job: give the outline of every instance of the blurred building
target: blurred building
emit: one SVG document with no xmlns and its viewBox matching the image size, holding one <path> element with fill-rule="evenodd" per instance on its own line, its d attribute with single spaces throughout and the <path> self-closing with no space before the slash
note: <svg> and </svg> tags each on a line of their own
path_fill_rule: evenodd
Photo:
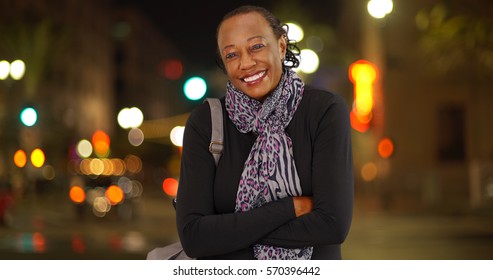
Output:
<svg viewBox="0 0 493 280">
<path fill-rule="evenodd" d="M 493 131 L 489 122 L 493 100 L 491 79 L 493 71 L 493 25 L 489 19 L 493 7 L 489 1 L 397 1 L 391 14 L 382 19 L 371 18 L 366 9 L 367 0 L 344 1 L 340 33 L 346 44 L 359 47 L 359 59 L 366 59 L 376 64 L 379 69 L 379 80 L 375 85 L 375 104 L 371 128 L 365 133 L 354 132 L 354 148 L 358 195 L 375 198 L 374 205 L 385 209 L 460 211 L 493 207 Z M 382 158 L 378 152 L 379 141 L 386 136 L 393 140 L 394 150 L 389 158 Z"/>
<path fill-rule="evenodd" d="M 14 187 L 30 185 L 29 180 L 44 180 L 42 171 L 27 165 L 25 169 L 14 166 L 12 156 L 16 150 L 23 149 L 27 153 L 40 146 L 46 154 L 46 165 L 54 168 L 56 176 L 50 180 L 61 180 L 59 186 L 65 187 L 67 174 L 67 160 L 74 154 L 73 145 L 82 138 L 89 139 L 96 130 L 103 130 L 111 137 L 115 152 L 120 152 L 129 146 L 126 133 L 117 125 L 117 112 L 124 107 L 140 107 L 146 119 L 160 118 L 174 114 L 181 109 L 176 95 L 178 82 L 165 78 L 160 68 L 166 59 L 179 58 L 179 54 L 157 29 L 135 8 L 126 8 L 111 0 L 95 1 L 0 0 L 0 60 L 12 61 L 19 58 L 25 62 L 26 70 L 24 77 L 19 82 L 9 78 L 0 82 L 0 181 L 9 181 Z M 19 112 L 26 106 L 35 107 L 38 113 L 38 120 L 33 127 L 24 127 L 19 120 Z"/>
</svg>

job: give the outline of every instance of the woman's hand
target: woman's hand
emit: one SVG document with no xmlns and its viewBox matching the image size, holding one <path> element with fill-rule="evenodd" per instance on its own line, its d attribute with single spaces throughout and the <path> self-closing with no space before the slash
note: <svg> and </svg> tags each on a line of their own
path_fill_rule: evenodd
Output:
<svg viewBox="0 0 493 280">
<path fill-rule="evenodd" d="M 296 217 L 298 217 L 307 214 L 311 212 L 313 208 L 313 204 L 312 197 L 306 196 L 301 196 L 299 197 L 293 197 L 293 200 Z"/>
</svg>

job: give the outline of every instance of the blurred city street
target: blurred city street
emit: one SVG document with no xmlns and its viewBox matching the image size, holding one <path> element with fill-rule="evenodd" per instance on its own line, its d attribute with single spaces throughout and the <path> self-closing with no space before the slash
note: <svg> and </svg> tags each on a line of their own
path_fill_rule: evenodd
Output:
<svg viewBox="0 0 493 280">
<path fill-rule="evenodd" d="M 100 259 L 117 260 L 144 260 L 148 251 L 170 243 L 176 239 L 176 231 L 174 221 L 174 212 L 169 199 L 163 194 L 151 193 L 143 196 L 131 219 L 124 219 L 110 214 L 103 218 L 87 215 L 81 219 L 77 218 L 75 206 L 62 197 L 41 199 L 29 198 L 24 201 L 15 216 L 11 226 L 0 227 L 0 259 L 51 259 L 96 260 Z M 403 213 L 373 209 L 362 199 L 357 199 L 355 209 L 353 224 L 349 235 L 343 246 L 343 258 L 349 260 L 460 260 L 493 259 L 493 213 L 488 211 L 448 214 Z"/>
<path fill-rule="evenodd" d="M 242 4 L 261 5 L 273 11 L 288 28 L 288 40 L 296 43 L 302 63 L 297 71 L 305 84 L 342 95 L 350 111 L 351 139 L 354 168 L 355 196 L 353 223 L 343 247 L 343 258 L 349 260 L 493 260 L 493 133 L 490 122 L 493 105 L 493 20 L 493 2 L 484 0 L 469 1 L 313 0 L 277 1 L 218 1 L 212 10 L 205 1 L 160 1 L 130 0 L 104 1 L 0 0 L 0 260 L 50 259 L 91 260 L 144 260 L 149 251 L 176 241 L 175 210 L 170 202 L 177 192 L 184 129 L 190 112 L 207 98 L 224 96 L 228 77 L 218 66 L 217 26 L 223 15 Z"/>
</svg>

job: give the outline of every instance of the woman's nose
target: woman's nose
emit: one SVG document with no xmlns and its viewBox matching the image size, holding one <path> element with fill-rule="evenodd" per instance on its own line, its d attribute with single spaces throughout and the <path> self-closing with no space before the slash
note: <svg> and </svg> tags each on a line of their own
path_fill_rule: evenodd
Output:
<svg viewBox="0 0 493 280">
<path fill-rule="evenodd" d="M 247 54 L 241 56 L 240 63 L 240 68 L 243 69 L 249 69 L 257 64 L 256 63 L 256 62 L 251 54 L 247 53 Z"/>
</svg>

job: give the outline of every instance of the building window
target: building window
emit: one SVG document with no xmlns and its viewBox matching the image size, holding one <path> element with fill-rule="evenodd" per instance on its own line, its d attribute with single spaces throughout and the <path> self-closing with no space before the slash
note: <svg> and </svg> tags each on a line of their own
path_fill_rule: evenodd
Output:
<svg viewBox="0 0 493 280">
<path fill-rule="evenodd" d="M 437 148 L 437 154 L 439 162 L 463 162 L 465 159 L 465 110 L 463 105 L 457 104 L 449 104 L 447 105 L 442 105 L 438 110 Z"/>
</svg>

